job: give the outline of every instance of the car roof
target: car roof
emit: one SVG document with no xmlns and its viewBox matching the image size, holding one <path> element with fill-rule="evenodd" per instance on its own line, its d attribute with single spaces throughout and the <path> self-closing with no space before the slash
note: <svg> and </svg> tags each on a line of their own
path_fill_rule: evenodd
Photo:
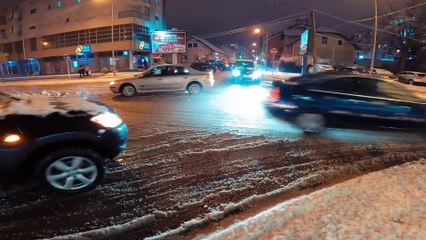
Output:
<svg viewBox="0 0 426 240">
<path fill-rule="evenodd" d="M 248 59 L 239 59 L 235 62 L 254 62 L 254 60 Z"/>
</svg>

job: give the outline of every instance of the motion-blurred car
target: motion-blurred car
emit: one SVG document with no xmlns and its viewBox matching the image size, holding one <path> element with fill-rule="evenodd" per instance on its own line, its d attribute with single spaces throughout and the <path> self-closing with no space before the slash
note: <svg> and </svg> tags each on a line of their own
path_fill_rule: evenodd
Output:
<svg viewBox="0 0 426 240">
<path fill-rule="evenodd" d="M 261 72 L 256 68 L 253 60 L 246 60 L 240 59 L 242 60 L 237 60 L 232 70 L 231 75 L 231 80 L 230 78 L 231 83 L 237 84 L 244 83 L 260 84 L 262 79 Z"/>
<path fill-rule="evenodd" d="M 372 68 L 374 69 L 369 69 L 368 73 L 375 77 L 391 80 L 398 81 L 398 77 L 391 72 L 385 69 L 377 68 Z"/>
<path fill-rule="evenodd" d="M 402 82 L 407 83 L 411 85 L 416 84 L 426 84 L 426 73 L 409 71 L 405 71 L 397 74 L 397 78 L 398 77 L 400 82 Z"/>
<path fill-rule="evenodd" d="M 119 94 L 119 93 L 126 97 L 132 97 L 139 93 L 159 92 L 186 91 L 192 95 L 199 94 L 204 90 L 213 87 L 215 80 L 212 71 L 198 70 L 192 67 L 177 65 L 173 65 L 162 65 L 150 68 L 134 78 L 123 79 L 110 82 L 110 89 L 112 93 Z"/>
<path fill-rule="evenodd" d="M 308 77 L 299 77 L 286 82 L 275 81 L 266 104 L 266 108 L 292 122 L 305 132 L 320 132 L 328 126 L 349 127 L 358 125 L 365 126 L 421 129 L 424 133 L 426 124 L 426 102 L 413 96 L 401 88 L 393 81 L 358 75 L 332 75 L 324 74 Z"/>
<path fill-rule="evenodd" d="M 96 187 L 100 182 L 104 174 L 105 159 L 113 159 L 126 147 L 127 137 L 127 127 L 111 108 L 98 102 L 91 102 L 76 98 L 52 98 L 41 96 L 34 96 L 19 98 L 12 97 L 0 92 L 0 177 L 3 182 L 9 182 L 17 176 L 21 178 L 30 176 L 51 189 L 61 193 L 70 194 L 80 193 Z"/>
</svg>

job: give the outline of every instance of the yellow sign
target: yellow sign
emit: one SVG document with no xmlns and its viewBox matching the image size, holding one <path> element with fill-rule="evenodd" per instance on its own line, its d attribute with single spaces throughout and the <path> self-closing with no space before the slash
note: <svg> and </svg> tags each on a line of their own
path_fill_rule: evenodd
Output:
<svg viewBox="0 0 426 240">
<path fill-rule="evenodd" d="M 144 49 L 145 43 L 146 42 L 142 41 L 139 43 L 138 49 L 141 50 L 143 50 Z"/>
<path fill-rule="evenodd" d="M 78 54 L 82 53 L 83 47 L 84 46 L 80 45 L 78 46 L 77 47 L 75 51 L 77 55 Z"/>
</svg>

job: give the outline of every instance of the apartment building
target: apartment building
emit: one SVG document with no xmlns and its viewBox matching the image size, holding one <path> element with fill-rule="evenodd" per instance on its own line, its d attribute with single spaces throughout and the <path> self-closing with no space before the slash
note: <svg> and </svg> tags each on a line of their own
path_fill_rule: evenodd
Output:
<svg viewBox="0 0 426 240">
<path fill-rule="evenodd" d="M 77 72 L 79 68 L 87 64 L 94 71 L 100 71 L 103 67 L 111 68 L 113 62 L 112 53 L 114 49 L 117 70 L 130 70 L 135 69 L 142 65 L 143 58 L 150 62 L 151 43 L 150 38 L 150 32 L 164 29 L 163 14 L 163 0 L 26 0 L 18 5 L 8 7 L 0 11 L 0 51 L 9 53 L 9 61 L 3 64 L 2 71 L 8 75 L 43 74 L 55 74 L 67 72 L 67 63 L 72 72 Z"/>
</svg>

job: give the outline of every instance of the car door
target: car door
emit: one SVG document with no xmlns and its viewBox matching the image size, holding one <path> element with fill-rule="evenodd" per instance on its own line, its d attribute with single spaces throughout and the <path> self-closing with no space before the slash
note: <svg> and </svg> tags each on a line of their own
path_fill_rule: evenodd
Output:
<svg viewBox="0 0 426 240">
<path fill-rule="evenodd" d="M 410 127 L 420 126 L 426 122 L 426 102 L 415 97 L 409 92 L 400 88 L 394 84 L 389 82 L 372 79 L 373 89 L 374 96 L 371 97 L 386 103 L 380 110 L 381 120 L 389 126 L 405 128 L 412 128 Z"/>
<path fill-rule="evenodd" d="M 189 72 L 190 71 L 185 68 L 180 66 L 169 66 L 167 72 L 168 76 L 167 83 L 167 89 L 170 90 L 181 90 L 185 88 L 188 82 Z"/>
<path fill-rule="evenodd" d="M 143 76 L 137 80 L 137 86 L 139 91 L 142 92 L 146 92 L 161 91 L 165 82 L 166 81 L 164 81 L 167 76 L 167 66 L 158 66 L 160 67 L 155 67 L 146 72 L 145 72 Z"/>
<path fill-rule="evenodd" d="M 374 89 L 373 79 L 358 77 L 343 77 L 341 78 L 335 78 L 324 82 L 314 87 L 310 90 L 320 95 L 321 104 L 326 110 L 330 121 L 345 124 L 356 124 L 381 125 L 385 117 L 389 110 L 387 100 L 376 96 L 377 93 Z M 406 108 L 400 111 L 408 111 Z"/>
</svg>

